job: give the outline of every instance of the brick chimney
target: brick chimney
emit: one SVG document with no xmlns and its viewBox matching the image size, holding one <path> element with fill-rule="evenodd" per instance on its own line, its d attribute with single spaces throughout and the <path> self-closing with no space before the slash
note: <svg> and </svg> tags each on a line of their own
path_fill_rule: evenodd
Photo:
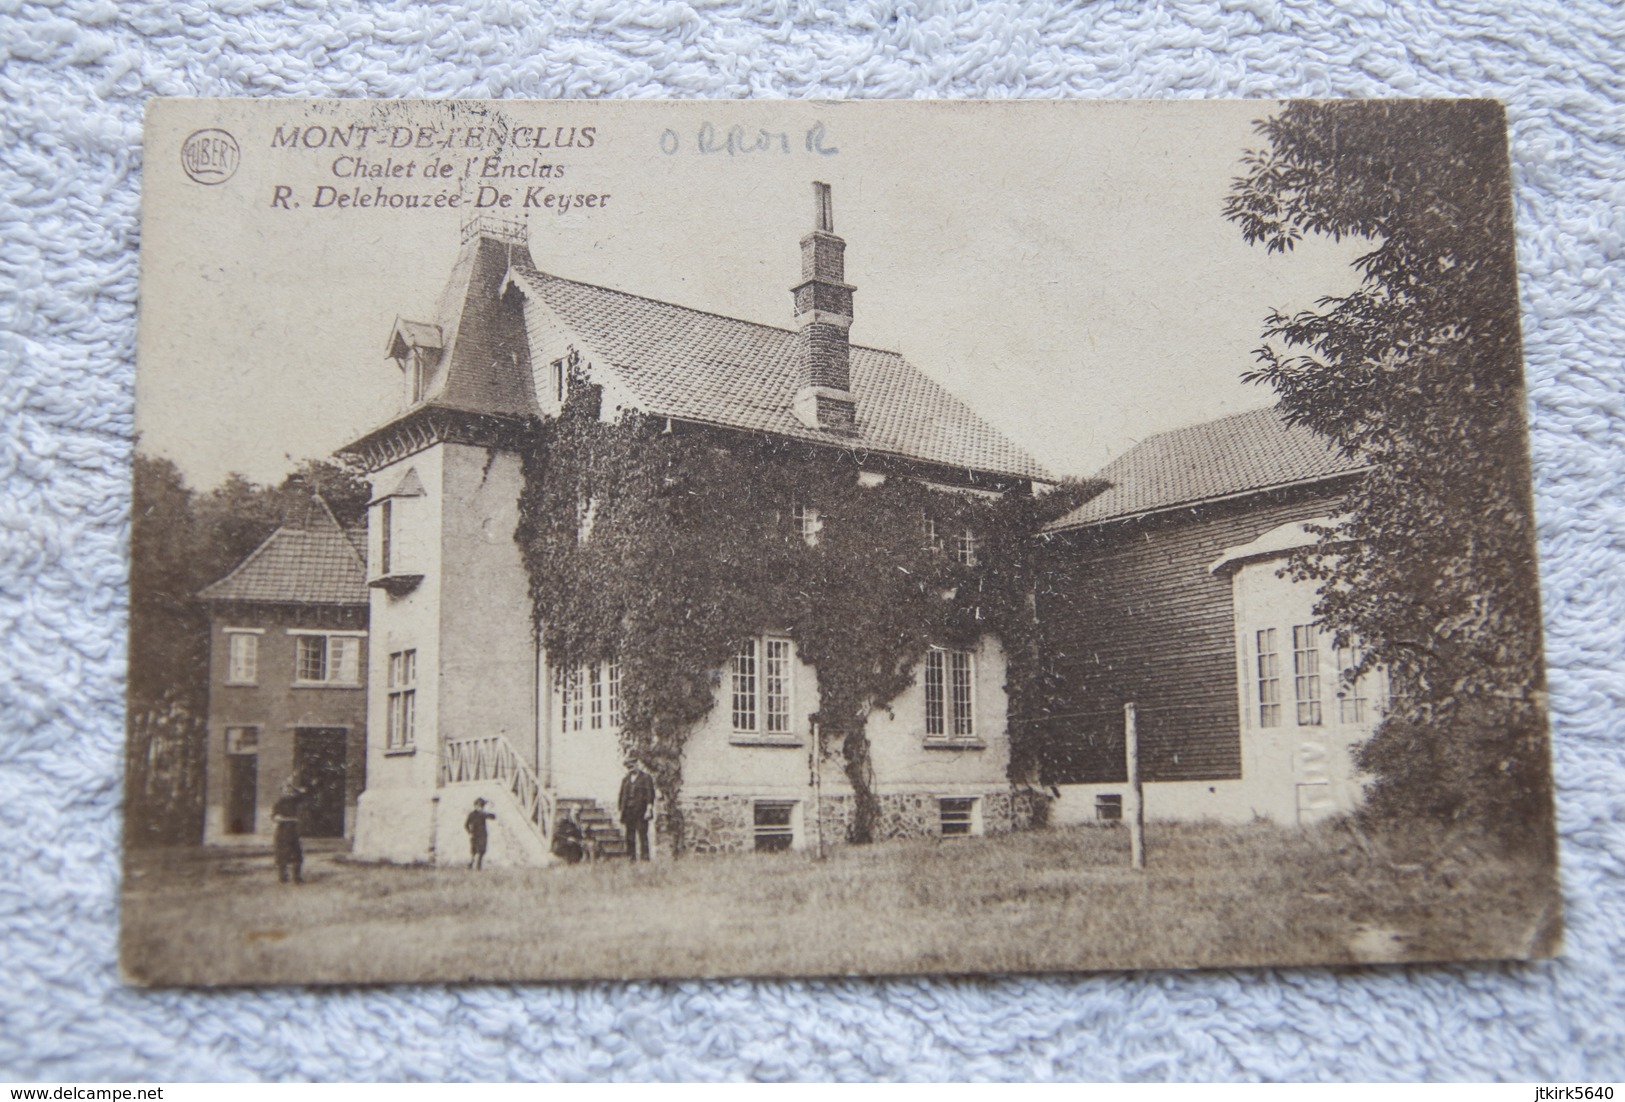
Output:
<svg viewBox="0 0 1625 1102">
<path fill-rule="evenodd" d="M 799 344 L 797 359 L 797 389 L 792 406 L 795 417 L 810 427 L 849 433 L 855 433 L 855 404 L 851 389 L 848 333 L 853 317 L 853 287 L 844 282 L 844 240 L 834 233 L 830 185 L 816 181 L 813 185 L 815 204 L 815 228 L 801 239 L 802 281 L 792 289 Z"/>
</svg>

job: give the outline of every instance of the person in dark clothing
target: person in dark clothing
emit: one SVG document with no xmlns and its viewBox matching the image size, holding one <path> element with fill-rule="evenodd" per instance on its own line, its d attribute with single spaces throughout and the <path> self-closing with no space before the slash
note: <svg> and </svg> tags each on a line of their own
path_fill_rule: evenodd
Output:
<svg viewBox="0 0 1625 1102">
<path fill-rule="evenodd" d="M 303 791 L 291 780 L 284 785 L 281 794 L 273 805 L 271 818 L 274 824 L 274 857 L 280 883 L 291 880 L 296 884 L 303 884 L 302 869 L 303 857 L 300 830 L 300 815 L 303 809 Z"/>
<path fill-rule="evenodd" d="M 551 852 L 569 864 L 579 863 L 586 855 L 584 835 L 576 816 L 576 812 L 572 809 L 557 823 Z"/>
<path fill-rule="evenodd" d="M 641 859 L 647 862 L 650 858 L 649 823 L 653 816 L 653 809 L 656 796 L 653 779 L 642 767 L 641 763 L 634 759 L 620 787 L 618 806 L 621 821 L 626 832 L 629 857 L 634 860 L 640 859 L 639 847 L 641 843 Z"/>
<path fill-rule="evenodd" d="M 465 830 L 470 836 L 471 855 L 469 865 L 470 869 L 482 869 L 488 841 L 487 821 L 495 819 L 496 815 L 485 810 L 487 802 L 482 798 L 477 798 L 474 802 L 474 807 L 465 820 Z"/>
</svg>

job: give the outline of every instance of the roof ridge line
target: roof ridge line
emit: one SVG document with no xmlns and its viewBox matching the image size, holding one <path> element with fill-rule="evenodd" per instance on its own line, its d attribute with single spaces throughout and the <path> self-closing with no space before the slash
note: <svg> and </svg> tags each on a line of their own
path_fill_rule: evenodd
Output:
<svg viewBox="0 0 1625 1102">
<path fill-rule="evenodd" d="M 614 287 L 559 275 L 537 267 L 532 260 L 531 269 L 541 277 L 639 300 L 661 306 L 690 312 L 767 330 L 793 337 L 798 335 L 798 331 L 793 329 L 664 300 Z M 848 347 L 906 359 L 899 350 L 852 343 Z"/>
<path fill-rule="evenodd" d="M 1202 505 L 1221 503 L 1247 497 L 1354 476 L 1374 469 L 1375 464 L 1365 464 L 1360 466 L 1248 488 L 1215 496 L 1190 498 L 1158 505 L 1146 509 L 1129 511 L 1064 526 L 1059 520 L 1044 527 L 1044 531 L 1072 531 L 1120 521 L 1143 519 L 1147 517 Z M 1079 509 L 1087 508 L 1089 502 L 1085 502 Z"/>
</svg>

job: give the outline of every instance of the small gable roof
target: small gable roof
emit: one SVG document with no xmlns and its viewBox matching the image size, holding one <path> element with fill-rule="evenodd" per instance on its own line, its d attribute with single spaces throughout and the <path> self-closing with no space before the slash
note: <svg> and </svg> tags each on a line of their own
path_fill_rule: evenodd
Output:
<svg viewBox="0 0 1625 1102">
<path fill-rule="evenodd" d="M 949 467 L 1047 481 L 1054 477 L 1033 457 L 898 353 L 855 345 L 851 346 L 851 388 L 857 408 L 857 434 L 821 430 L 802 423 L 791 411 L 798 385 L 799 335 L 795 331 L 736 319 L 545 273 L 536 268 L 522 250 L 515 249 L 510 278 L 526 296 L 544 304 L 608 363 L 594 366 L 610 368 L 647 414 L 835 444 L 845 448 L 910 458 Z"/>
<path fill-rule="evenodd" d="M 397 318 L 386 348 L 386 354 L 392 357 L 399 356 L 413 348 L 437 351 L 443 348 L 441 327 L 433 324 Z"/>
<path fill-rule="evenodd" d="M 1257 492 L 1343 476 L 1366 469 L 1362 460 L 1345 456 L 1327 440 L 1304 425 L 1290 425 L 1278 407 L 1268 407 L 1153 435 L 1107 465 L 1096 477 L 1110 484 L 1105 491 L 1048 526 L 1050 532 L 1081 527 Z"/>
<path fill-rule="evenodd" d="M 365 606 L 368 602 L 364 561 L 351 536 L 342 529 L 325 503 L 319 497 L 297 522 L 279 528 L 227 576 L 204 589 L 199 596 L 208 601 L 308 605 Z"/>
</svg>

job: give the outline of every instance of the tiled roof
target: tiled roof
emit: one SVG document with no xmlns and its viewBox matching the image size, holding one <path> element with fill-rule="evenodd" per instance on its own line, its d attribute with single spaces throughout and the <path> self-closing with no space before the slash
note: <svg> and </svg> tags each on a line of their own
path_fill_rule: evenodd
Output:
<svg viewBox="0 0 1625 1102">
<path fill-rule="evenodd" d="M 1096 477 L 1111 484 L 1102 493 L 1047 527 L 1051 530 L 1073 528 L 1278 487 L 1339 476 L 1363 469 L 1361 460 L 1344 457 L 1322 437 L 1303 425 L 1289 425 L 1276 406 L 1242 413 L 1152 436 L 1108 464 Z"/>
<path fill-rule="evenodd" d="M 526 294 L 540 298 L 608 364 L 646 413 L 832 443 L 848 448 L 907 457 L 941 465 L 1047 481 L 1054 479 L 1034 458 L 897 353 L 853 345 L 851 349 L 851 387 L 857 407 L 857 436 L 812 428 L 795 418 L 791 408 L 797 387 L 798 334 L 791 330 L 739 320 L 551 275 L 535 268 L 521 250 L 515 250 L 512 276 Z"/>
<path fill-rule="evenodd" d="M 510 244 L 483 236 L 462 248 L 437 305 L 436 315 L 445 350 L 436 369 L 425 404 L 469 413 L 523 416 L 538 413 L 517 305 L 502 302 L 501 290 L 512 256 L 522 253 Z"/>
<path fill-rule="evenodd" d="M 368 602 L 364 562 L 353 537 L 340 527 L 324 504 L 310 510 L 299 527 L 283 525 L 226 577 L 204 589 L 199 596 L 206 600 L 281 604 L 366 606 Z"/>
</svg>

